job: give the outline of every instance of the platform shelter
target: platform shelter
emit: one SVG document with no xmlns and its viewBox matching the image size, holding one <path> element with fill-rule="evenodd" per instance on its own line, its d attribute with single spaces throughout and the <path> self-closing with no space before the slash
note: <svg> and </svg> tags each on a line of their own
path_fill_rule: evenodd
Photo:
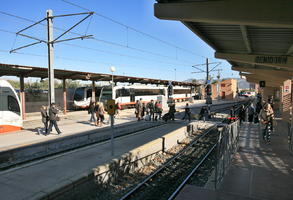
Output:
<svg viewBox="0 0 293 200">
<path fill-rule="evenodd" d="M 47 68 L 28 66 L 9 64 L 0 63 L 0 76 L 15 76 L 19 77 L 20 83 L 20 96 L 22 111 L 23 119 L 27 118 L 26 117 L 25 105 L 25 101 L 24 78 L 31 77 L 45 79 L 48 77 L 48 70 Z M 92 89 L 95 88 L 96 82 L 101 81 L 112 81 L 112 74 L 107 74 L 87 72 L 67 70 L 55 69 L 54 71 L 55 75 L 55 79 L 62 80 L 63 84 L 63 105 L 64 115 L 67 111 L 67 101 L 66 80 L 68 79 L 75 80 L 92 81 Z M 193 88 L 199 86 L 198 84 L 189 82 L 184 82 L 176 81 L 147 78 L 126 76 L 114 75 L 113 80 L 115 84 L 119 82 L 126 83 L 134 83 L 149 84 L 164 85 L 168 85 L 170 81 L 171 81 L 173 86 L 185 86 Z M 95 90 L 93 89 L 92 98 L 95 98 Z"/>
</svg>

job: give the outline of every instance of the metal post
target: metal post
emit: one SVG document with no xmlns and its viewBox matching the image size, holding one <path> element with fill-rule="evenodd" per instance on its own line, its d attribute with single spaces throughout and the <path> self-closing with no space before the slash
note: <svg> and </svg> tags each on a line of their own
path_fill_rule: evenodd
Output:
<svg viewBox="0 0 293 200">
<path fill-rule="evenodd" d="M 217 91 L 218 95 L 217 93 L 218 99 L 219 101 L 220 99 L 220 92 L 221 88 L 220 83 L 220 70 L 218 70 L 218 74 L 217 79 L 218 77 L 218 82 L 217 86 L 218 86 Z"/>
<path fill-rule="evenodd" d="M 114 82 L 113 71 L 112 73 L 112 82 L 111 86 L 113 87 L 111 87 L 112 93 L 112 99 L 114 99 L 114 89 L 113 91 Z"/>
<path fill-rule="evenodd" d="M 53 38 L 53 25 L 52 18 L 53 12 L 52 10 L 48 10 L 46 11 L 47 17 L 47 29 L 48 39 L 47 43 L 48 47 L 48 73 L 49 83 L 48 100 L 50 106 L 52 104 L 50 103 L 55 103 L 55 98 L 54 79 L 54 59 Z"/>
<path fill-rule="evenodd" d="M 21 75 L 20 78 L 20 98 L 21 102 L 22 114 L 22 119 L 24 120 L 26 119 L 26 115 L 25 102 L 25 97 L 24 82 L 24 76 Z"/>
<path fill-rule="evenodd" d="M 176 80 L 176 68 L 174 69 L 175 73 L 175 82 Z"/>
<path fill-rule="evenodd" d="M 111 156 L 114 156 L 114 115 L 110 115 L 111 121 Z"/>
<path fill-rule="evenodd" d="M 96 101 L 95 94 L 95 82 L 96 81 L 92 80 L 92 94 L 91 101 L 94 102 Z"/>
<path fill-rule="evenodd" d="M 66 83 L 66 79 L 63 79 L 63 107 L 64 111 L 63 111 L 66 116 L 67 110 L 67 98 Z"/>
<path fill-rule="evenodd" d="M 206 80 L 206 84 L 208 84 L 209 76 L 209 67 L 208 58 L 206 58 L 206 76 L 207 74 Z"/>
</svg>

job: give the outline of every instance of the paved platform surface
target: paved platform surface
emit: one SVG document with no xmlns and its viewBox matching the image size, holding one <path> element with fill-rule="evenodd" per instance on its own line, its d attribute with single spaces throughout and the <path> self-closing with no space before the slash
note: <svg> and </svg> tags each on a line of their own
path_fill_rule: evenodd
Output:
<svg viewBox="0 0 293 200">
<path fill-rule="evenodd" d="M 218 190 L 211 190 L 189 185 L 186 186 L 177 197 L 176 200 L 189 200 L 193 199 L 202 200 L 293 200 L 293 156 L 288 152 L 287 132 L 288 128 L 283 120 L 277 120 L 278 124 L 275 132 L 272 136 L 271 144 L 265 144 L 262 139 L 258 125 L 246 123 L 242 126 L 240 136 L 240 148 L 236 155 L 232 165 Z"/>
<path fill-rule="evenodd" d="M 32 114 L 28 118 L 24 123 L 24 130 L 19 131 L 0 134 L 0 152 L 3 151 L 42 142 L 58 138 L 93 130 L 101 128 L 96 126 L 88 121 L 90 117 L 87 111 L 79 111 L 75 112 L 71 112 L 64 116 L 61 115 L 61 121 L 58 122 L 58 125 L 63 134 L 58 135 L 54 128 L 52 132 L 49 136 L 37 135 L 37 129 L 43 127 L 40 117 L 40 113 Z M 134 113 L 134 109 L 124 110 L 119 112 L 121 113 L 116 117 L 115 122 L 116 125 L 122 124 L 128 122 L 135 122 L 136 120 Z M 198 100 L 190 105 L 196 108 L 202 107 L 204 104 L 204 100 Z M 179 103 L 176 103 L 177 110 L 182 111 L 184 106 L 187 102 L 183 102 Z M 105 115 L 106 119 L 105 120 L 106 124 L 101 127 L 109 127 L 109 118 L 107 114 Z M 214 105 L 221 104 L 228 102 L 234 102 L 232 101 L 214 101 Z M 198 110 L 194 111 L 198 113 Z"/>
<path fill-rule="evenodd" d="M 181 121 L 169 123 L 162 126 L 142 131 L 133 135 L 115 139 L 115 157 L 111 156 L 110 143 L 106 142 L 83 148 L 76 151 L 69 152 L 31 163 L 4 171 L 0 172 L 0 199 L 7 200 L 30 200 L 39 199 L 45 195 L 49 194 L 55 190 L 70 184 L 75 181 L 76 181 L 92 172 L 92 169 L 100 165 L 106 164 L 126 153 L 145 144 L 163 136 L 171 132 L 186 126 L 187 122 Z"/>
</svg>

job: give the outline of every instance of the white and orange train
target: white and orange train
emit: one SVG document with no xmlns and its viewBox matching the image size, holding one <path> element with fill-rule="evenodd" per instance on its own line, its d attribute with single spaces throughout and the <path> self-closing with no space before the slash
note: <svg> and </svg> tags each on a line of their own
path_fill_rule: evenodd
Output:
<svg viewBox="0 0 293 200">
<path fill-rule="evenodd" d="M 114 86 L 113 90 L 115 101 L 120 103 L 123 108 L 130 108 L 134 106 L 136 100 L 143 99 L 144 103 L 152 100 L 163 99 L 167 100 L 168 94 L 168 87 L 162 86 L 153 86 L 133 85 L 128 86 Z M 92 95 L 92 89 L 89 87 L 81 87 L 75 89 L 74 96 L 74 102 L 73 106 L 77 109 L 83 109 L 88 107 L 90 103 Z M 195 95 L 194 91 L 187 87 L 174 86 L 173 91 L 172 97 L 174 100 L 181 101 L 187 100 Z M 104 102 L 112 98 L 112 91 L 111 87 L 95 87 L 95 96 L 97 101 Z"/>
<path fill-rule="evenodd" d="M 22 112 L 20 104 L 20 101 L 16 92 L 9 82 L 5 80 L 0 80 L 0 134 L 6 132 L 19 130 L 21 129 L 23 125 L 22 116 Z"/>
</svg>

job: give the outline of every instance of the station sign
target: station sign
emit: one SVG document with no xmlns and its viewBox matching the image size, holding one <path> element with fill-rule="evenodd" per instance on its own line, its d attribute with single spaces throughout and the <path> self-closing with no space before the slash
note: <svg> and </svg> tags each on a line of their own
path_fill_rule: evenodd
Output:
<svg viewBox="0 0 293 200">
<path fill-rule="evenodd" d="M 113 99 L 111 99 L 107 101 L 107 111 L 109 115 L 114 115 L 115 113 L 115 100 Z"/>
</svg>

